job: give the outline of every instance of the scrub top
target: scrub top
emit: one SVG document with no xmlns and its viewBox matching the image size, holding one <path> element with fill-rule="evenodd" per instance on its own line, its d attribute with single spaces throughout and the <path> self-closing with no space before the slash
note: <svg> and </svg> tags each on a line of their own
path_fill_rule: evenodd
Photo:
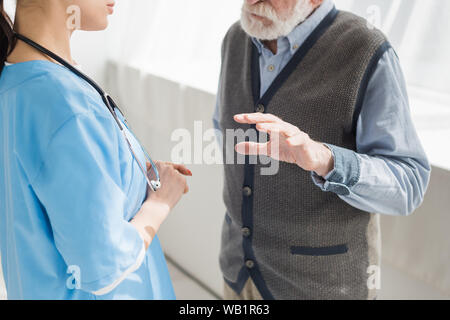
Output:
<svg viewBox="0 0 450 320">
<path fill-rule="evenodd" d="M 0 78 L 0 241 L 2 266 L 9 299 L 176 299 L 158 236 L 154 238 L 147 251 L 138 232 L 129 222 L 139 210 L 146 196 L 146 181 L 131 153 L 114 119 L 104 104 L 99 94 L 87 83 L 62 66 L 48 61 L 31 61 L 5 66 Z M 138 142 L 128 133 L 134 151 L 144 166 L 146 160 Z"/>
</svg>

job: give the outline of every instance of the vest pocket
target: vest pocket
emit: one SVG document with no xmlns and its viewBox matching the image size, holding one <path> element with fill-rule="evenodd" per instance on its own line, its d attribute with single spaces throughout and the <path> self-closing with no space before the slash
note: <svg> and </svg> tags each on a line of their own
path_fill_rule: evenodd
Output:
<svg viewBox="0 0 450 320">
<path fill-rule="evenodd" d="M 340 245 L 324 247 L 313 247 L 295 246 L 291 246 L 290 248 L 291 254 L 295 255 L 316 256 L 324 256 L 344 254 L 348 252 L 348 247 L 345 243 Z"/>
</svg>

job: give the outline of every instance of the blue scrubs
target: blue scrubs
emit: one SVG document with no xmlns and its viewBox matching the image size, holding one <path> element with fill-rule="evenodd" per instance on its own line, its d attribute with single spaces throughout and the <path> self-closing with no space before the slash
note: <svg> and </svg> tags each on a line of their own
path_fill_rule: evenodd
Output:
<svg viewBox="0 0 450 320">
<path fill-rule="evenodd" d="M 139 210 L 145 198 L 146 182 L 113 118 L 97 93 L 92 87 L 62 66 L 46 61 L 31 61 L 6 66 L 0 77 L 0 238 L 2 265 L 9 299 L 176 299 L 159 239 L 155 237 L 147 251 L 138 232 L 129 222 Z M 136 140 L 132 138 L 131 143 L 141 162 L 145 165 L 145 158 Z"/>
</svg>

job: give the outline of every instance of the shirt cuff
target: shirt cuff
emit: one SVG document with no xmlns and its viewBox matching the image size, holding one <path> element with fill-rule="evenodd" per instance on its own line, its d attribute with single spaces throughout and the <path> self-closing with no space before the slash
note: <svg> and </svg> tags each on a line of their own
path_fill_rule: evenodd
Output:
<svg viewBox="0 0 450 320">
<path fill-rule="evenodd" d="M 335 193 L 340 196 L 347 196 L 351 193 L 350 189 L 359 182 L 360 174 L 360 161 L 355 151 L 328 144 L 325 144 L 332 152 L 334 160 L 334 169 L 324 178 L 320 176 L 315 172 L 311 172 L 313 182 L 323 191 Z"/>
</svg>

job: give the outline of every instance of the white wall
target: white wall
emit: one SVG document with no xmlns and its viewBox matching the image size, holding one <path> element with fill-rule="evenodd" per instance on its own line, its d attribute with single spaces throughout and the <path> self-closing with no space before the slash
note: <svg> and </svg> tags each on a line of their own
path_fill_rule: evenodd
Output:
<svg viewBox="0 0 450 320">
<path fill-rule="evenodd" d="M 71 43 L 73 55 L 73 57 L 78 64 L 80 64 L 84 71 L 96 81 L 100 84 L 104 84 L 105 67 L 108 54 L 107 53 L 107 36 L 106 32 L 88 32 L 78 31 L 73 34 Z"/>
</svg>

